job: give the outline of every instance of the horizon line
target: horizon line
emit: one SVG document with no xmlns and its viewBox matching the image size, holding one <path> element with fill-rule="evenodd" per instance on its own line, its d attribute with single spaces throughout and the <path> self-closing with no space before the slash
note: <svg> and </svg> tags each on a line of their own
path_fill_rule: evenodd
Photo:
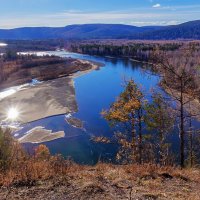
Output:
<svg viewBox="0 0 200 200">
<path fill-rule="evenodd" d="M 120 25 L 136 27 L 152 27 L 150 26 L 154 27 L 158 26 L 159 27 L 164 27 L 180 25 L 186 23 L 198 21 L 200 21 L 200 19 L 198 19 L 196 20 L 184 21 L 184 22 L 176 24 L 162 25 L 151 24 L 149 25 L 139 26 L 131 24 L 125 23 L 78 23 L 70 24 L 63 26 L 21 26 L 10 28 L 6 28 L 0 27 L 0 30 L 10 30 L 24 28 L 63 28 L 69 26 L 73 26 L 90 25 Z"/>
</svg>

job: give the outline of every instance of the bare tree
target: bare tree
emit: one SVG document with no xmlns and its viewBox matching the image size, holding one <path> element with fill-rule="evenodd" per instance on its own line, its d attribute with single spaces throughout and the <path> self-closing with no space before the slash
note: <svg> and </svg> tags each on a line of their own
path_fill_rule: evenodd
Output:
<svg viewBox="0 0 200 200">
<path fill-rule="evenodd" d="M 159 73 L 162 78 L 161 84 L 170 95 L 176 100 L 177 104 L 177 116 L 179 121 L 180 137 L 180 163 L 181 167 L 184 167 L 185 155 L 184 151 L 185 149 L 185 134 L 186 132 L 185 127 L 185 123 L 188 117 L 186 112 L 189 102 L 194 101 L 194 99 L 199 97 L 199 91 L 200 91 L 198 83 L 199 81 L 199 76 L 197 72 L 198 67 L 200 62 L 199 56 L 193 48 L 185 49 L 184 48 L 180 50 L 175 52 L 154 51 L 151 62 L 153 63 L 154 70 Z"/>
<path fill-rule="evenodd" d="M 156 149 L 158 149 L 158 162 L 163 165 L 164 165 L 168 164 L 169 156 L 169 146 L 170 146 L 166 141 L 167 135 L 171 132 L 169 131 L 173 130 L 175 120 L 174 117 L 174 113 L 168 101 L 159 93 L 157 93 L 153 92 L 152 97 L 152 103 L 148 103 L 145 108 L 146 112 L 145 119 L 145 123 L 147 127 L 148 130 L 154 131 L 154 133 L 156 133 L 155 137 L 154 137 L 156 141 Z"/>
</svg>

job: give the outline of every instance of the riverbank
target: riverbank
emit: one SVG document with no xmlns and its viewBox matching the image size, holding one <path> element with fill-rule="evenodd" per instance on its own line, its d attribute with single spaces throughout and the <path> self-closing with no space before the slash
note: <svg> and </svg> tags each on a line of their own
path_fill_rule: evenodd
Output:
<svg viewBox="0 0 200 200">
<path fill-rule="evenodd" d="M 55 69 L 55 65 L 50 66 L 46 66 L 46 74 L 42 79 L 41 76 L 36 78 L 42 81 L 34 85 L 30 85 L 0 100 L 0 121 L 9 121 L 8 116 L 9 109 L 14 108 L 18 112 L 17 121 L 21 124 L 25 124 L 45 118 L 58 115 L 74 113 L 78 111 L 78 108 L 75 96 L 74 78 L 81 76 L 94 70 L 98 70 L 100 66 L 99 64 L 77 59 L 72 59 L 70 58 L 67 65 L 61 64 Z M 41 131 L 39 139 L 36 140 L 34 135 L 35 131 L 34 129 L 28 138 L 22 138 L 21 141 L 23 143 L 26 141 L 32 143 L 40 143 L 54 140 L 65 136 L 61 132 L 52 135 L 52 132 L 45 130 Z M 55 77 L 58 77 L 52 80 L 43 81 L 50 77 L 53 72 Z M 34 68 L 34 70 L 39 71 L 41 70 L 39 66 Z M 72 126 L 76 126 L 74 120 Z M 77 127 L 81 123 L 77 121 Z M 69 59 L 65 59 L 66 62 Z"/>
<path fill-rule="evenodd" d="M 76 165 L 77 164 L 70 164 L 59 172 L 59 167 L 57 167 L 57 175 L 51 175 L 51 178 L 44 177 L 44 171 L 47 175 L 48 170 L 45 172 L 48 165 L 45 162 L 42 170 L 35 172 L 40 169 L 40 165 L 35 169 L 34 167 L 35 178 L 33 182 L 19 181 L 14 184 L 7 187 L 0 187 L 0 199 L 4 200 L 8 199 L 12 200 L 17 199 L 36 199 L 40 200 L 67 199 L 97 200 L 103 198 L 106 200 L 114 199 L 119 200 L 135 199 L 146 200 L 186 200 L 199 200 L 200 176 L 200 171 L 197 169 L 191 169 L 181 170 L 177 168 L 169 167 L 160 167 L 152 165 L 125 165 L 99 164 L 93 167 Z M 37 179 L 37 172 L 41 177 Z M 49 172 L 54 173 L 52 168 Z"/>
<path fill-rule="evenodd" d="M 56 79 L 60 77 L 64 77 L 72 75 L 80 71 L 86 71 L 94 68 L 95 67 L 100 66 L 96 63 L 93 63 L 88 61 L 84 61 L 79 59 L 66 58 L 62 58 L 57 56 L 48 56 L 50 55 L 39 56 L 32 54 L 23 55 L 19 54 L 15 61 L 5 61 L 1 63 L 0 74 L 0 89 L 3 90 L 3 89 L 28 83 L 31 83 L 32 79 L 36 79 L 39 81 L 46 81 Z"/>
<path fill-rule="evenodd" d="M 19 114 L 19 119 L 18 117 L 19 122 L 23 124 L 31 122 L 48 117 L 57 115 L 66 114 L 77 112 L 78 108 L 75 97 L 74 78 L 81 76 L 99 68 L 99 65 L 92 63 L 88 61 L 77 60 L 76 66 L 71 70 L 69 74 L 63 74 L 59 76 L 61 77 L 56 79 L 42 82 L 33 86 L 30 86 L 11 95 L 5 98 L 0 101 L 0 120 L 5 120 L 7 114 L 6 109 L 13 107 L 17 107 Z"/>
<path fill-rule="evenodd" d="M 19 91 L 5 98 L 0 101 L 0 120 L 6 120 L 8 111 L 12 106 L 16 109 L 19 114 L 18 118 L 16 120 L 21 123 L 24 124 L 54 115 L 58 115 L 68 113 L 77 112 L 77 106 L 75 98 L 75 92 L 73 80 L 72 78 L 67 77 L 65 78 L 61 78 L 50 81 L 43 82 L 34 86 L 27 87 L 27 88 Z"/>
<path fill-rule="evenodd" d="M 35 128 L 27 132 L 23 137 L 19 138 L 19 143 L 27 143 L 38 144 L 44 142 L 46 142 L 61 138 L 65 137 L 65 133 L 64 131 L 52 132 L 51 130 L 47 130 L 43 127 L 35 127 Z"/>
</svg>

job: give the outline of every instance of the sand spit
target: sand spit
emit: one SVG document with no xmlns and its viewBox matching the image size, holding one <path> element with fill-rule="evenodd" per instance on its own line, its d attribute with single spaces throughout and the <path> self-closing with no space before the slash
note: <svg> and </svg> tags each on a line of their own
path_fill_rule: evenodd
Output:
<svg viewBox="0 0 200 200">
<path fill-rule="evenodd" d="M 75 91 L 72 79 L 67 77 L 65 78 L 61 78 L 50 81 L 44 82 L 35 86 L 19 91 L 12 95 L 0 101 L 0 120 L 6 120 L 8 111 L 11 108 L 15 108 L 19 112 L 18 121 L 23 124 L 34 121 L 44 118 L 52 116 L 57 115 L 74 112 L 77 111 L 77 105 L 75 99 Z"/>
<path fill-rule="evenodd" d="M 8 116 L 9 110 L 14 108 L 18 113 L 17 122 L 21 124 L 25 124 L 45 118 L 58 115 L 74 113 L 78 111 L 78 108 L 76 100 L 75 95 L 74 79 L 78 77 L 88 73 L 94 70 L 98 70 L 101 65 L 87 61 L 78 60 L 76 68 L 72 73 L 68 74 L 62 74 L 56 79 L 42 82 L 38 84 L 26 87 L 0 100 L 0 121 L 9 122 Z M 23 137 L 18 140 L 22 143 L 40 143 L 54 140 L 65 136 L 65 133 L 63 131 L 55 133 L 51 133 L 53 132 L 40 127 L 35 129 L 31 130 Z M 74 126 L 74 122 L 80 129 L 83 125 L 82 122 L 77 119 L 76 121 L 69 119 L 68 123 Z M 80 69 L 77 68 L 80 64 Z"/>
<path fill-rule="evenodd" d="M 1 100 L 0 101 L 0 121 L 7 119 L 8 112 L 10 108 L 15 108 L 19 113 L 18 122 L 23 124 L 31 122 L 48 117 L 58 115 L 72 113 L 77 112 L 78 109 L 75 97 L 75 92 L 74 83 L 73 79 L 83 75 L 99 68 L 99 66 L 95 64 L 91 63 L 87 61 L 82 61 L 82 64 L 90 65 L 91 69 L 82 70 L 74 73 L 69 76 L 43 82 L 34 86 L 31 86 L 21 90 Z"/>
<path fill-rule="evenodd" d="M 65 135 L 64 131 L 54 132 L 53 132 L 50 130 L 48 130 L 43 127 L 36 127 L 27 132 L 27 134 L 17 140 L 21 143 L 31 143 L 36 144 L 50 141 L 61 138 L 65 137 Z"/>
</svg>

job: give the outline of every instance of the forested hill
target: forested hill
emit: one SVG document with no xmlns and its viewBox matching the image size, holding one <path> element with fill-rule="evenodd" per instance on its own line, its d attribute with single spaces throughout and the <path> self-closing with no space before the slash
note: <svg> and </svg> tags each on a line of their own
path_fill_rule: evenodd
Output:
<svg viewBox="0 0 200 200">
<path fill-rule="evenodd" d="M 139 36 L 141 40 L 142 39 L 155 39 L 162 40 L 185 39 L 200 39 L 200 20 L 196 20 L 198 21 L 193 21 L 184 23 L 179 25 L 169 26 L 162 29 L 148 32 L 145 32 Z"/>
<path fill-rule="evenodd" d="M 144 33 L 150 31 L 158 30 L 162 27 L 153 26 L 141 27 L 132 26 L 128 25 L 112 24 L 86 24 L 82 25 L 71 25 L 64 27 L 53 28 L 47 27 L 35 27 L 19 28 L 7 30 L 4 30 L 0 29 L 0 39 L 15 39 L 19 40 L 24 39 L 62 39 L 116 39 L 128 39 L 134 36 L 135 35 Z"/>
<path fill-rule="evenodd" d="M 96 24 L 74 25 L 69 25 L 71 26 L 53 28 L 49 27 L 32 27 L 11 29 L 7 30 L 3 29 L 0 29 L 0 39 L 32 40 L 39 39 L 146 39 L 170 40 L 173 39 L 200 39 L 200 20 L 196 20 L 198 21 L 193 21 L 185 23 L 179 25 L 169 26 L 151 26 L 139 27 L 127 25 L 113 24 Z"/>
</svg>

